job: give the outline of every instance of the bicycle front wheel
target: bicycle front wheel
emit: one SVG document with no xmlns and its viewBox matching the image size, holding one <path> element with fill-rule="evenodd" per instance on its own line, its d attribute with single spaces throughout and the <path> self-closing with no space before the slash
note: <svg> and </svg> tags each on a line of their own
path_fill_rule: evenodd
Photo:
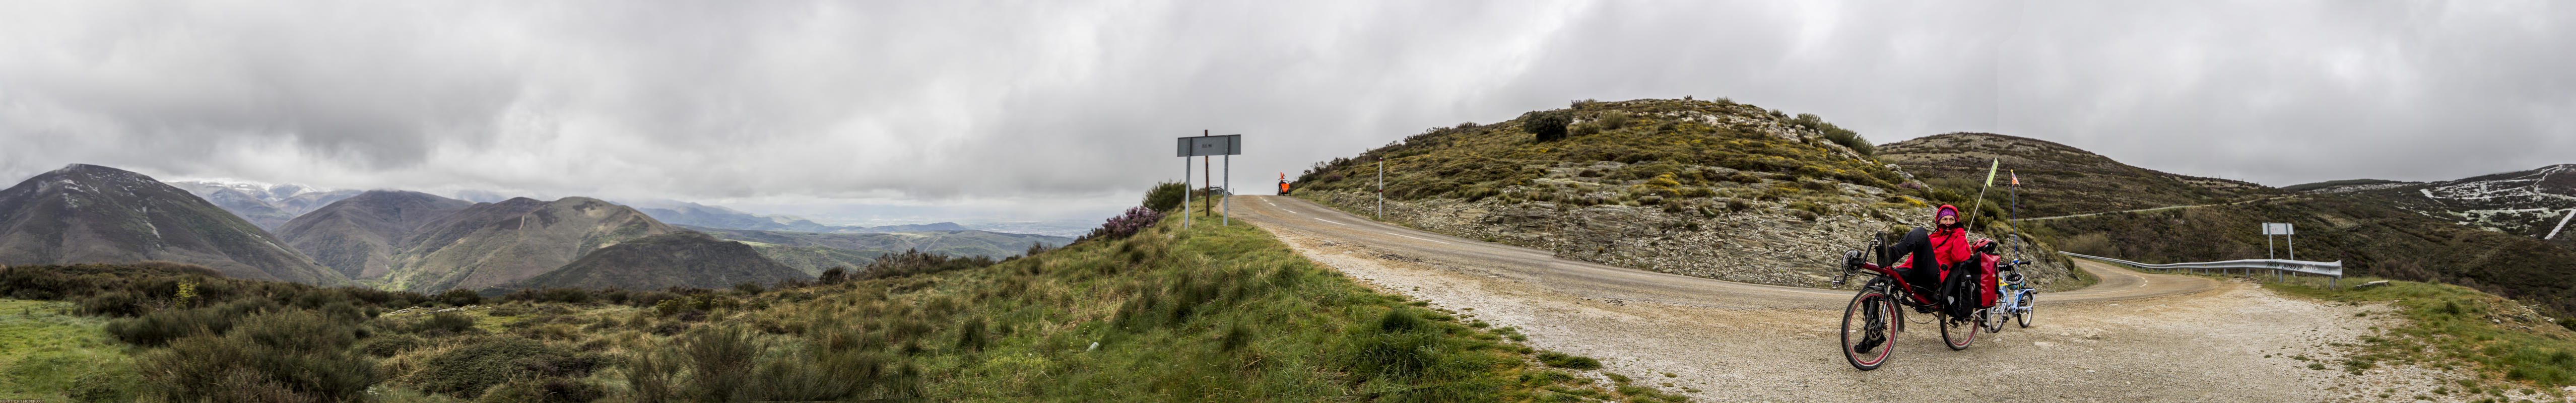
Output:
<svg viewBox="0 0 2576 403">
<path fill-rule="evenodd" d="M 2031 326 L 2033 314 L 2036 306 L 2034 301 L 2036 294 L 2035 292 L 2026 292 L 2022 297 L 2017 299 L 2020 306 L 2016 311 L 2015 316 L 2020 327 L 2027 328 Z"/>
<path fill-rule="evenodd" d="M 1894 298 L 1885 293 L 1873 290 L 1864 290 L 1856 295 L 1847 308 L 1841 331 L 1841 349 L 1850 364 L 1857 369 L 1865 371 L 1881 367 L 1892 355 L 1892 343 L 1895 335 L 1896 305 Z"/>
</svg>

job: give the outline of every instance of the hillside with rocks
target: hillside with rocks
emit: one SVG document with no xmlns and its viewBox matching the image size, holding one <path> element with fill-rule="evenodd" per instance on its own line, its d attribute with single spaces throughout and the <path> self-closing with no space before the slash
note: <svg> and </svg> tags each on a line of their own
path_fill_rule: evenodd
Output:
<svg viewBox="0 0 2576 403">
<path fill-rule="evenodd" d="M 1933 188 L 1876 159 L 1867 140 L 1812 115 L 1791 115 L 1728 100 L 1576 101 L 1569 109 L 1532 112 L 1505 122 L 1435 128 L 1353 157 L 1323 162 L 1300 175 L 1293 195 L 1367 216 L 1376 211 L 1374 188 L 1378 157 L 1386 159 L 1385 221 L 1456 236 L 1548 250 L 1562 257 L 1654 271 L 1761 284 L 1824 287 L 1838 272 L 1841 251 L 1862 247 L 1872 236 L 1928 224 L 1933 206 L 1948 203 L 1968 210 L 1975 189 Z M 2041 244 L 2031 250 L 2041 263 L 2030 270 L 2036 283 L 2051 290 L 2078 286 L 2068 263 Z M 1981 237 L 2010 232 L 1990 218 L 1977 226 Z"/>
<path fill-rule="evenodd" d="M 2313 187 L 2311 193 L 2334 194 L 2377 201 L 2408 211 L 2480 229 L 2542 240 L 2558 246 L 2576 249 L 2576 230 L 2566 229 L 2576 222 L 2576 164 L 2560 164 L 2528 170 L 2493 174 L 2455 180 L 2434 182 L 2360 181 Z"/>
<path fill-rule="evenodd" d="M 2285 195 L 2289 192 L 2247 182 L 2179 175 L 2133 166 L 2084 150 L 2045 140 L 1985 133 L 1952 133 L 1918 138 L 1879 146 L 1879 159 L 1899 165 L 1925 182 L 1953 188 L 1969 188 L 1983 181 L 1989 167 L 1996 161 L 2023 179 L 2021 217 L 2042 217 L 2130 210 L 2182 205 L 2214 204 Z"/>
</svg>

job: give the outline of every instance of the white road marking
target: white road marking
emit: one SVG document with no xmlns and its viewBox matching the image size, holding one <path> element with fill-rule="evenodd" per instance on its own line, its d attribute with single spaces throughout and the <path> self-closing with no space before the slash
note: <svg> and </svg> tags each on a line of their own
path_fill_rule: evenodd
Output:
<svg viewBox="0 0 2576 403">
<path fill-rule="evenodd" d="M 1409 236 L 1395 233 L 1391 232 L 1385 232 L 1386 234 L 1399 236 L 1409 238 L 1433 242 L 1444 244 L 1449 244 L 1449 243 L 1441 241 L 1427 239 Z"/>
<path fill-rule="evenodd" d="M 1343 225 L 1343 224 L 1336 222 L 1319 218 L 1316 218 L 1316 220 L 1334 224 L 1337 225 Z"/>
</svg>

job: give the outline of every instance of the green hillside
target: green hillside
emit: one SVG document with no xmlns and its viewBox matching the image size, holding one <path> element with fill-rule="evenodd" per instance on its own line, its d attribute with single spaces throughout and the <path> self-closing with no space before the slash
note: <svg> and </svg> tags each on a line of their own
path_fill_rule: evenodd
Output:
<svg viewBox="0 0 2576 403">
<path fill-rule="evenodd" d="M 1321 162 L 1300 175 L 1292 195 L 1365 216 L 1378 215 L 1376 183 L 1383 157 L 1387 204 L 1381 220 L 1451 235 L 1553 251 L 1557 256 L 1655 271 L 1742 282 L 1826 288 L 1841 251 L 1858 247 L 1876 234 L 1928 225 L 1935 205 L 1956 204 L 1967 210 L 1975 188 L 1955 183 L 1920 184 L 1879 161 L 1865 138 L 1812 115 L 1794 115 L 1730 101 L 1644 99 L 1612 102 L 1578 101 L 1566 109 L 1531 112 L 1504 122 L 1433 128 L 1352 157 Z M 2044 289 L 2065 289 L 2085 284 L 2063 259 L 2046 258 L 2030 272 Z M 2007 233 L 1999 220 L 1978 224 L 1979 236 Z M 2001 205 L 1982 208 L 1987 217 L 2003 217 Z"/>
<path fill-rule="evenodd" d="M 2049 141 L 1985 133 L 1953 133 L 1919 138 L 1879 146 L 1881 159 L 1900 166 L 1928 183 L 1959 188 L 1972 188 L 1983 181 L 1990 166 L 1999 160 L 2001 168 L 2013 170 L 2022 180 L 2022 217 L 2043 217 L 2188 205 L 2214 204 L 2285 195 L 2289 193 L 2248 182 L 2178 175 L 2127 165 L 2101 155 Z"/>
<path fill-rule="evenodd" d="M 559 268 L 592 251 L 637 238 L 686 231 L 654 220 L 627 207 L 585 197 L 569 197 L 550 202 L 519 198 L 496 203 L 477 204 L 420 225 L 403 243 L 394 258 L 394 267 L 385 278 L 386 287 L 425 292 L 452 289 L 478 289 L 518 281 Z"/>
<path fill-rule="evenodd" d="M 754 287 L 676 293 L 550 289 L 487 300 L 470 293 L 421 294 L 225 279 L 193 274 L 50 266 L 0 268 L 0 297 L 73 301 L 83 316 L 106 318 L 105 334 L 127 346 L 131 364 L 114 357 L 72 357 L 71 372 L 36 381 L 69 389 L 62 395 L 0 395 L 0 399 L 47 398 L 172 401 L 800 401 L 895 400 L 954 401 L 1445 401 L 1472 402 L 1578 401 L 1675 402 L 1687 400 L 1596 371 L 1598 360 L 1532 350 L 1515 329 L 1489 327 L 1469 314 L 1422 308 L 1423 303 L 1376 293 L 1306 260 L 1254 225 L 1202 226 L 1186 231 L 1167 221 L 1130 238 L 1093 240 L 996 265 L 920 254 L 870 276 L 835 276 L 782 289 Z M 126 311 L 132 301 L 171 301 L 168 307 Z M 71 321 L 36 331 L 57 332 L 90 322 Z"/>
<path fill-rule="evenodd" d="M 771 259 L 815 275 L 830 267 L 862 268 L 882 255 L 910 251 L 962 257 L 972 256 L 998 259 L 1023 254 L 1033 245 L 1057 247 L 1073 242 L 1071 238 L 1037 235 L 1003 233 L 975 230 L 958 230 L 884 233 L 827 233 L 730 229 L 693 226 L 680 226 L 720 238 L 749 244 Z"/>
<path fill-rule="evenodd" d="M 285 223 L 276 232 L 288 245 L 352 279 L 378 279 L 392 274 L 395 257 L 413 232 L 431 221 L 473 205 L 468 202 L 417 192 L 378 190 L 363 193 L 319 208 Z"/>
<path fill-rule="evenodd" d="M 814 279 L 811 275 L 763 257 L 750 246 L 735 242 L 720 240 L 702 233 L 686 231 L 634 239 L 601 248 L 557 269 L 512 284 L 507 288 L 530 288 L 563 287 L 597 289 L 655 290 L 676 287 L 718 288 L 746 283 L 766 285 Z"/>
</svg>

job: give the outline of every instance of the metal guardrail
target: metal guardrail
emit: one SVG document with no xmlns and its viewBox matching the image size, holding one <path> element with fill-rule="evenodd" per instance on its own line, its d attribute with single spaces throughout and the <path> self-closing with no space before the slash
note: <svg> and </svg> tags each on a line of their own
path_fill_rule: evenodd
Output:
<svg viewBox="0 0 2576 403">
<path fill-rule="evenodd" d="M 2343 266 L 2340 261 L 2324 262 L 2271 259 L 2256 259 L 2164 264 L 2150 264 L 2111 258 L 2087 255 L 2063 251 L 2058 252 L 2069 256 L 2102 261 L 2120 263 L 2143 268 L 2166 270 L 2218 270 L 2223 273 L 2227 270 L 2245 270 L 2249 275 L 2254 270 L 2271 270 L 2276 273 L 2276 282 L 2283 273 L 2294 272 L 2330 277 L 2330 287 L 2339 287 L 2339 280 L 2343 275 Z"/>
</svg>

